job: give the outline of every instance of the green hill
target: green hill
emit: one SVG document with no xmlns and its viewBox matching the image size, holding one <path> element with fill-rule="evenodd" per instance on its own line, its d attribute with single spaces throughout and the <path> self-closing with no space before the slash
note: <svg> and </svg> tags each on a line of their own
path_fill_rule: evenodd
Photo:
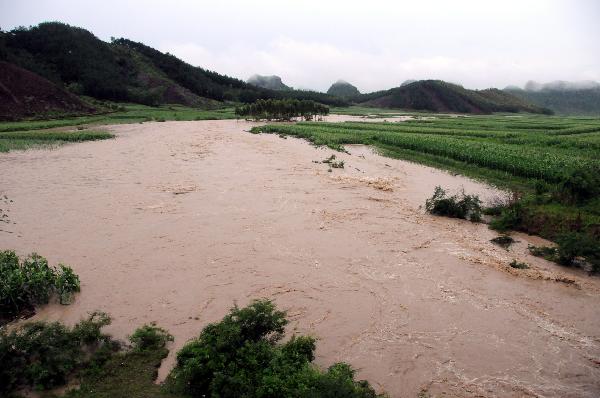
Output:
<svg viewBox="0 0 600 398">
<path fill-rule="evenodd" d="M 360 95 L 361 94 L 357 88 L 353 85 L 347 82 L 342 80 L 338 80 L 337 82 L 333 83 L 331 87 L 328 89 L 327 94 L 328 94 L 344 98 L 352 98 Z"/>
<path fill-rule="evenodd" d="M 161 52 L 143 44 L 122 38 L 113 40 L 109 43 L 102 41 L 87 30 L 58 22 L 47 22 L 28 28 L 18 28 L 8 32 L 0 32 L 0 61 L 11 63 L 41 76 L 74 93 L 104 100 L 130 102 L 152 105 L 172 103 L 194 106 L 210 106 L 222 101 L 253 102 L 258 99 L 281 98 L 311 99 L 328 105 L 343 106 L 347 103 L 339 98 L 316 92 L 294 90 L 284 93 L 253 86 L 241 80 L 191 65 L 170 54 Z"/>
<path fill-rule="evenodd" d="M 548 113 L 548 111 L 510 94 L 497 89 L 475 90 L 466 89 L 461 86 L 438 80 L 421 80 L 388 90 L 362 95 L 352 98 L 354 102 L 369 106 L 438 112 L 453 112 L 479 114 L 488 114 L 494 112 L 515 112 Z"/>
</svg>

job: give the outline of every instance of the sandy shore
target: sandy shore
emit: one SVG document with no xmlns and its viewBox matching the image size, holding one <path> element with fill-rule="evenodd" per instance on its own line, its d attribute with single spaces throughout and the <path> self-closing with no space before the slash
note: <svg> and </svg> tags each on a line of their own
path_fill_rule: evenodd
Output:
<svg viewBox="0 0 600 398">
<path fill-rule="evenodd" d="M 232 121 L 205 121 L 132 124 L 109 127 L 117 139 L 64 146 L 54 150 L 36 150 L 0 154 L 0 193 L 13 201 L 2 204 L 11 222 L 0 225 L 0 248 L 14 248 L 22 255 L 35 251 L 52 261 L 70 264 L 82 279 L 82 292 L 71 306 L 50 305 L 41 310 L 35 318 L 75 322 L 91 310 L 104 310 L 114 317 L 108 331 L 123 339 L 141 324 L 155 321 L 175 336 L 172 353 L 159 372 L 163 378 L 174 361 L 174 352 L 209 322 L 219 320 L 235 302 L 243 306 L 254 298 L 269 297 L 290 314 L 290 331 L 318 336 L 317 364 L 324 366 L 345 360 L 360 370 L 358 375 L 394 397 L 415 397 L 422 388 L 455 396 L 513 396 L 594 397 L 600 395 L 600 280 L 527 255 L 527 244 L 539 239 L 516 234 L 518 242 L 509 252 L 488 242 L 496 235 L 484 225 L 429 216 L 420 208 L 436 185 L 476 192 L 489 199 L 502 193 L 473 181 L 407 162 L 380 157 L 363 147 L 348 147 L 350 154 L 335 154 L 346 162 L 346 168 L 329 173 L 325 165 L 312 162 L 332 155 L 332 150 L 314 148 L 302 140 L 246 133 L 252 123 Z M 514 270 L 506 264 L 514 259 L 532 264 L 531 270 Z M 559 282 L 564 276 L 574 283 Z"/>
</svg>

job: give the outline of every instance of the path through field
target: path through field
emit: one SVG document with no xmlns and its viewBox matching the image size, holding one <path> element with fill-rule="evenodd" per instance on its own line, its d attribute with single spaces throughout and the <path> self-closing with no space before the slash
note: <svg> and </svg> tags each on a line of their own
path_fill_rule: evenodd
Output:
<svg viewBox="0 0 600 398">
<path fill-rule="evenodd" d="M 600 395 L 600 279 L 550 264 L 527 255 L 527 243 L 541 241 L 520 234 L 510 252 L 488 242 L 497 235 L 482 224 L 430 216 L 420 208 L 436 185 L 475 192 L 488 199 L 503 194 L 470 180 L 433 169 L 373 155 L 367 147 L 349 147 L 350 154 L 335 153 L 347 167 L 329 172 L 324 164 L 314 163 L 334 153 L 296 139 L 246 133 L 253 124 L 234 121 L 206 121 L 132 124 L 109 127 L 117 139 L 64 146 L 54 150 L 36 150 L 0 154 L 0 195 L 9 198 L 0 202 L 11 223 L 0 223 L 0 249 L 13 248 L 23 255 L 35 250 L 55 264 L 60 261 L 72 266 L 82 279 L 82 291 L 71 306 L 49 305 L 36 318 L 75 322 L 91 310 L 105 310 L 114 318 L 108 331 L 123 339 L 143 323 L 155 321 L 175 336 L 172 352 L 159 373 L 163 378 L 174 361 L 174 352 L 208 323 L 222 318 L 235 301 L 241 306 L 256 298 L 269 297 L 290 315 L 290 331 L 318 336 L 317 363 L 322 366 L 346 360 L 359 370 L 358 375 L 394 397 L 414 397 L 424 388 L 434 395 L 444 391 L 450 396 L 497 396 L 592 397 Z M 531 270 L 514 270 L 507 264 L 514 259 L 531 263 Z"/>
</svg>

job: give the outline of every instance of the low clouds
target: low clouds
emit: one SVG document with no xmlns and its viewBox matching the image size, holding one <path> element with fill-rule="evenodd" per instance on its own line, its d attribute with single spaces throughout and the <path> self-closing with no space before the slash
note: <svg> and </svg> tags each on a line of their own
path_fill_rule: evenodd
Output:
<svg viewBox="0 0 600 398">
<path fill-rule="evenodd" d="M 591 71 L 582 71 L 568 59 L 558 64 L 549 65 L 545 59 L 522 59 L 517 62 L 511 62 L 503 56 L 478 58 L 470 54 L 456 57 L 438 55 L 413 57 L 395 49 L 371 51 L 336 46 L 329 43 L 301 41 L 279 36 L 262 47 L 234 45 L 216 50 L 210 50 L 195 43 L 164 43 L 159 47 L 193 64 L 246 80 L 251 74 L 276 75 L 281 76 L 285 84 L 298 88 L 310 88 L 324 91 L 334 82 L 340 79 L 346 80 L 358 87 L 361 92 L 369 92 L 397 86 L 407 79 L 440 79 L 464 85 L 471 88 L 502 87 L 512 84 L 521 84 L 532 78 L 543 81 L 554 80 L 567 75 L 574 79 L 600 79 L 600 75 Z"/>
<path fill-rule="evenodd" d="M 123 0 L 86 1 L 68 0 L 0 0 L 0 26 L 5 29 L 52 20 L 58 20 L 88 29 L 105 41 L 112 36 L 125 37 L 174 54 L 192 64 L 244 79 L 254 74 L 279 75 L 286 84 L 296 87 L 325 90 L 337 79 L 347 80 L 364 92 L 389 88 L 409 79 L 441 79 L 463 84 L 467 88 L 503 87 L 507 85 L 523 85 L 526 81 L 579 80 L 600 80 L 600 47 L 597 40 L 600 35 L 600 3 L 596 0 L 514 0 L 492 1 L 468 0 L 373 1 L 335 0 L 220 0 L 179 0 L 175 2 Z"/>
</svg>

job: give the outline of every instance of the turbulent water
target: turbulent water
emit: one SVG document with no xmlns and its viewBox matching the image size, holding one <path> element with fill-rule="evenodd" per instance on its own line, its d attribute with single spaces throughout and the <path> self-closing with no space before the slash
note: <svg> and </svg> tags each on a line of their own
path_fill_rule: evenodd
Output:
<svg viewBox="0 0 600 398">
<path fill-rule="evenodd" d="M 117 139 L 71 145 L 53 149 L 0 154 L 0 193 L 13 201 L 1 204 L 11 222 L 0 225 L 0 248 L 15 248 L 21 255 L 36 251 L 54 263 L 61 261 L 72 266 L 82 279 L 82 292 L 71 306 L 50 305 L 42 309 L 35 318 L 75 322 L 91 310 L 105 310 L 114 318 L 108 331 L 123 339 L 139 325 L 154 321 L 175 335 L 175 343 L 159 374 L 163 378 L 174 361 L 174 352 L 210 322 L 220 319 L 234 303 L 244 305 L 254 298 L 269 297 L 289 313 L 289 332 L 318 336 L 317 363 L 322 366 L 345 360 L 359 370 L 358 375 L 392 396 L 415 397 L 423 388 L 434 394 L 444 391 L 450 396 L 526 396 L 591 397 L 600 395 L 600 282 L 595 278 L 528 256 L 526 245 L 536 239 L 516 234 L 517 242 L 508 252 L 488 241 L 497 235 L 484 225 L 426 215 L 421 207 L 436 185 L 478 193 L 488 201 L 504 193 L 461 177 L 402 161 L 380 157 L 364 147 L 348 147 L 350 154 L 335 153 L 346 165 L 329 173 L 326 164 L 316 163 L 334 153 L 296 139 L 246 133 L 251 123 L 232 121 L 203 121 L 134 124 L 109 127 Z M 530 270 L 514 270 L 507 265 L 513 258 L 531 264 Z"/>
</svg>

